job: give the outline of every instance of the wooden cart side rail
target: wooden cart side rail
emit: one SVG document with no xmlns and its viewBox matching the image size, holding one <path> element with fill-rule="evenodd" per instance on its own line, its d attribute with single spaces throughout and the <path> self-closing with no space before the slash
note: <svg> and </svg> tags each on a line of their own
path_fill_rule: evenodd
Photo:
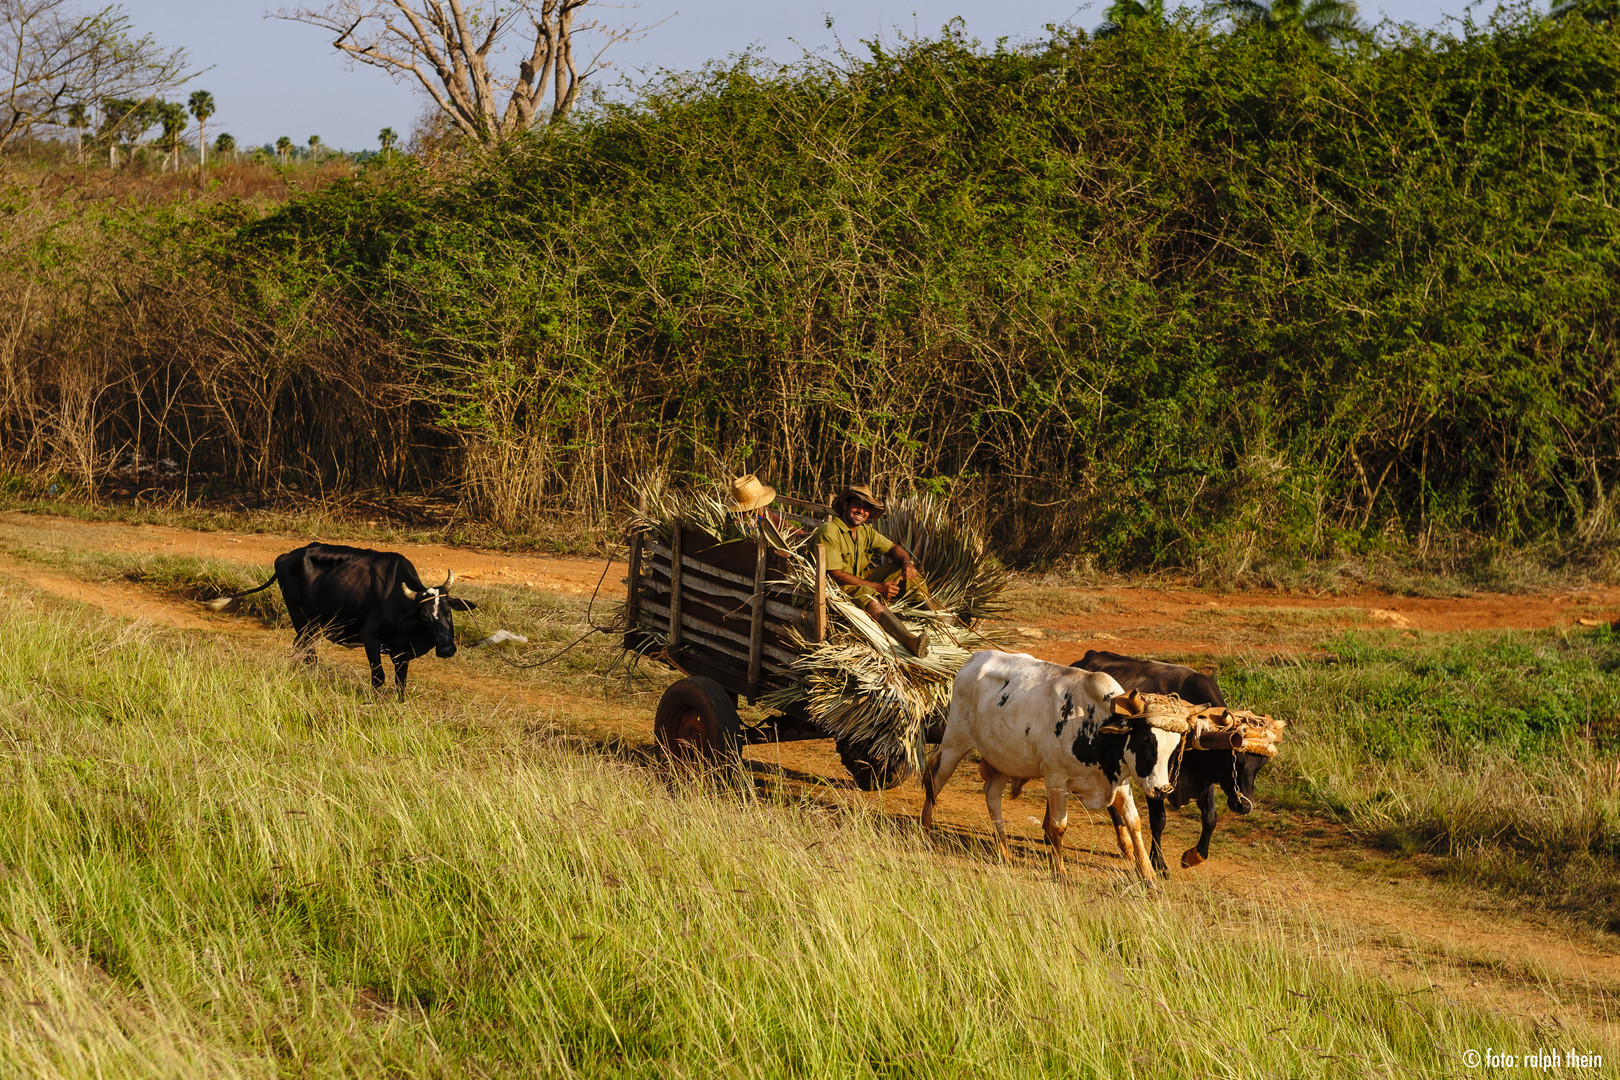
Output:
<svg viewBox="0 0 1620 1080">
<path fill-rule="evenodd" d="M 751 636 L 753 623 L 746 612 L 740 614 L 725 607 L 710 606 L 700 595 L 688 592 L 683 601 L 682 622 L 684 627 L 691 627 L 693 618 L 739 635 Z M 784 623 L 772 617 L 765 621 L 762 640 L 793 655 L 800 651 L 794 629 L 802 635 L 803 629 Z M 644 600 L 658 605 L 661 611 L 667 603 L 667 597 L 644 593 Z M 643 625 L 654 626 L 661 621 L 648 614 L 646 609 L 642 615 Z"/>
<path fill-rule="evenodd" d="M 683 574 L 682 591 L 688 594 L 698 593 L 715 600 L 734 600 L 740 602 L 736 610 L 740 612 L 746 608 L 751 610 L 754 598 L 751 594 L 709 582 L 694 574 Z M 788 623 L 809 618 L 809 611 L 766 598 L 765 613 Z M 655 565 L 655 572 L 649 573 L 644 571 L 641 576 L 642 592 L 668 596 L 671 591 L 671 586 L 667 578 L 656 572 L 668 568 Z"/>
<path fill-rule="evenodd" d="M 687 631 L 695 636 L 702 635 L 736 644 L 742 648 L 735 653 L 740 659 L 747 660 L 750 637 L 686 612 L 682 614 L 682 622 Z M 784 664 L 791 664 L 796 658 L 796 654 L 767 642 L 762 644 L 763 654 Z M 650 599 L 644 599 L 643 607 L 646 612 L 655 616 L 667 616 L 669 609 L 664 605 Z M 731 649 L 720 649 L 729 653 Z"/>
<path fill-rule="evenodd" d="M 667 661 L 687 675 L 699 675 L 712 678 L 730 693 L 734 688 L 740 688 L 740 681 L 737 673 L 738 661 L 704 644 L 689 642 L 681 651 L 678 657 L 672 657 Z M 789 675 L 776 673 L 768 667 L 763 690 L 786 689 L 797 682 Z"/>
<path fill-rule="evenodd" d="M 745 597 L 751 596 L 754 580 L 752 576 L 732 572 L 704 561 L 699 557 L 683 554 L 680 560 L 683 571 L 702 573 L 718 580 L 743 586 L 749 591 L 740 594 Z M 646 560 L 648 565 L 668 571 L 671 565 L 672 550 L 659 541 L 653 541 L 646 549 L 652 553 L 652 557 Z M 792 593 L 796 588 L 789 580 L 767 579 L 768 590 L 780 593 Z M 772 549 L 767 549 L 768 556 Z"/>
<path fill-rule="evenodd" d="M 766 587 L 768 547 L 762 532 L 756 539 L 756 560 L 751 601 L 752 612 L 749 638 L 748 671 L 748 695 L 750 702 L 758 696 L 761 681 L 764 646 L 763 640 L 766 609 L 765 591 Z"/>
</svg>

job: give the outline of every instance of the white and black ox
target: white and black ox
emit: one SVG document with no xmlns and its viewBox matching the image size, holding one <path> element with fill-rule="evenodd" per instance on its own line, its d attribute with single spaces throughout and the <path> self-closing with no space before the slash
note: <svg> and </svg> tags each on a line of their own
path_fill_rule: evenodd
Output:
<svg viewBox="0 0 1620 1080">
<path fill-rule="evenodd" d="M 1116 837 L 1121 852 L 1152 888 L 1156 886 L 1130 785 L 1133 780 L 1150 796 L 1161 796 L 1172 790 L 1171 761 L 1179 751 L 1182 735 L 1141 717 L 1127 719 L 1113 715 L 1112 701 L 1124 691 L 1112 676 L 1049 663 L 1025 654 L 985 651 L 973 655 L 955 677 L 944 737 L 921 776 L 925 794 L 922 825 L 931 829 L 935 799 L 968 751 L 979 750 L 986 801 L 1000 855 L 1009 858 L 1001 807 L 1003 790 L 1010 780 L 1043 779 L 1046 789 L 1045 835 L 1050 845 L 1054 876 L 1065 878 L 1062 838 L 1067 826 L 1067 798 L 1073 793 L 1089 811 L 1107 807 L 1116 812 Z"/>
<path fill-rule="evenodd" d="M 209 602 L 207 606 L 218 611 L 246 596 L 278 584 L 295 629 L 295 650 L 309 659 L 315 637 L 322 636 L 339 645 L 364 647 L 374 689 L 381 689 L 386 680 L 380 654 L 387 652 L 392 659 L 399 698 L 403 700 L 410 660 L 430 652 L 447 659 L 456 653 L 452 612 L 475 609 L 474 602 L 448 595 L 456 577 L 452 570 L 439 586 L 425 587 L 412 563 L 402 554 L 330 544 L 314 543 L 276 557 L 273 577 L 257 588 Z"/>
</svg>

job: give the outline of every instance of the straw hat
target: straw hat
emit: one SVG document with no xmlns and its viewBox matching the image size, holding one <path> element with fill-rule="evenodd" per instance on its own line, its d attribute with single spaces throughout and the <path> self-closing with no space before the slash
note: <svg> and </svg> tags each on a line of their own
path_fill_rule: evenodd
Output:
<svg viewBox="0 0 1620 1080">
<path fill-rule="evenodd" d="M 746 474 L 731 481 L 730 488 L 732 503 L 728 508 L 729 512 L 737 513 L 755 510 L 769 505 L 777 496 L 776 490 L 760 481 L 755 474 Z"/>
<path fill-rule="evenodd" d="M 872 507 L 875 513 L 880 514 L 886 513 L 886 506 L 874 495 L 869 486 L 863 485 L 850 485 L 839 491 L 832 500 L 830 505 L 835 511 L 840 510 L 845 502 L 851 497 L 855 497 Z"/>
</svg>

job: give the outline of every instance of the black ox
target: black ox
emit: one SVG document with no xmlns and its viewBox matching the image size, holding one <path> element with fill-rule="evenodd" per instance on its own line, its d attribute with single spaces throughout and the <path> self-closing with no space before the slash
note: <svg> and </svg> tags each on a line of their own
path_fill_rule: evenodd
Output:
<svg viewBox="0 0 1620 1080">
<path fill-rule="evenodd" d="M 328 544 L 314 543 L 276 557 L 273 577 L 257 588 L 207 603 L 215 611 L 277 583 L 295 629 L 295 650 L 309 657 L 317 635 L 344 646 L 362 645 L 369 663 L 373 689 L 381 689 L 386 680 L 380 654 L 387 652 L 392 658 L 399 697 L 403 700 L 409 662 L 431 650 L 444 659 L 456 654 L 452 612 L 475 609 L 474 602 L 448 595 L 455 578 L 452 570 L 442 585 L 425 587 L 412 563 L 402 554 Z"/>
<path fill-rule="evenodd" d="M 1225 792 L 1229 809 L 1238 814 L 1248 814 L 1254 806 L 1254 781 L 1267 756 L 1230 749 L 1191 749 L 1183 756 L 1173 790 L 1165 797 L 1148 796 L 1152 865 L 1161 874 L 1169 874 L 1160 843 L 1166 820 L 1166 802 L 1178 809 L 1195 800 L 1201 812 L 1202 830 L 1197 846 L 1182 854 L 1182 867 L 1193 868 L 1208 858 L 1210 842 L 1217 823 L 1216 787 Z M 1214 678 L 1184 666 L 1131 657 L 1093 649 L 1071 666 L 1112 676 L 1127 693 L 1134 690 L 1156 694 L 1176 694 L 1191 704 L 1223 706 L 1227 704 Z M 1115 813 L 1116 828 L 1122 823 Z"/>
</svg>

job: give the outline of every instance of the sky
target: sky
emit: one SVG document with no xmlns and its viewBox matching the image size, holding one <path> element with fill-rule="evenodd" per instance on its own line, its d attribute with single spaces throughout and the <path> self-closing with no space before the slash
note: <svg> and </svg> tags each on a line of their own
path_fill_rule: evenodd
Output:
<svg viewBox="0 0 1620 1080">
<path fill-rule="evenodd" d="M 418 90 L 361 65 L 350 69 L 319 28 L 268 17 L 266 0 L 120 0 L 138 31 L 186 50 L 199 74 L 177 96 L 183 99 L 192 89 L 211 91 L 219 111 L 208 123 L 208 133 L 230 132 L 241 146 L 260 145 L 284 135 L 303 145 L 313 133 L 328 147 L 355 150 L 377 147 L 378 131 L 387 125 L 406 137 L 428 99 Z M 606 55 L 612 66 L 598 76 L 603 85 L 644 80 L 662 69 L 685 70 L 750 49 L 775 60 L 792 61 L 805 53 L 878 37 L 892 42 L 902 35 L 934 34 L 951 18 L 962 15 L 967 34 L 987 42 L 1003 37 L 1016 41 L 1042 36 L 1046 23 L 1096 27 L 1109 0 L 1076 3 L 1069 0 L 865 0 L 634 0 L 599 9 L 605 22 L 651 26 L 640 40 L 617 45 Z M 1372 22 L 1383 16 L 1430 27 L 1462 13 L 1467 0 L 1362 0 L 1363 17 Z M 1476 8 L 1481 13 L 1495 6 L 1487 1 Z"/>
</svg>

